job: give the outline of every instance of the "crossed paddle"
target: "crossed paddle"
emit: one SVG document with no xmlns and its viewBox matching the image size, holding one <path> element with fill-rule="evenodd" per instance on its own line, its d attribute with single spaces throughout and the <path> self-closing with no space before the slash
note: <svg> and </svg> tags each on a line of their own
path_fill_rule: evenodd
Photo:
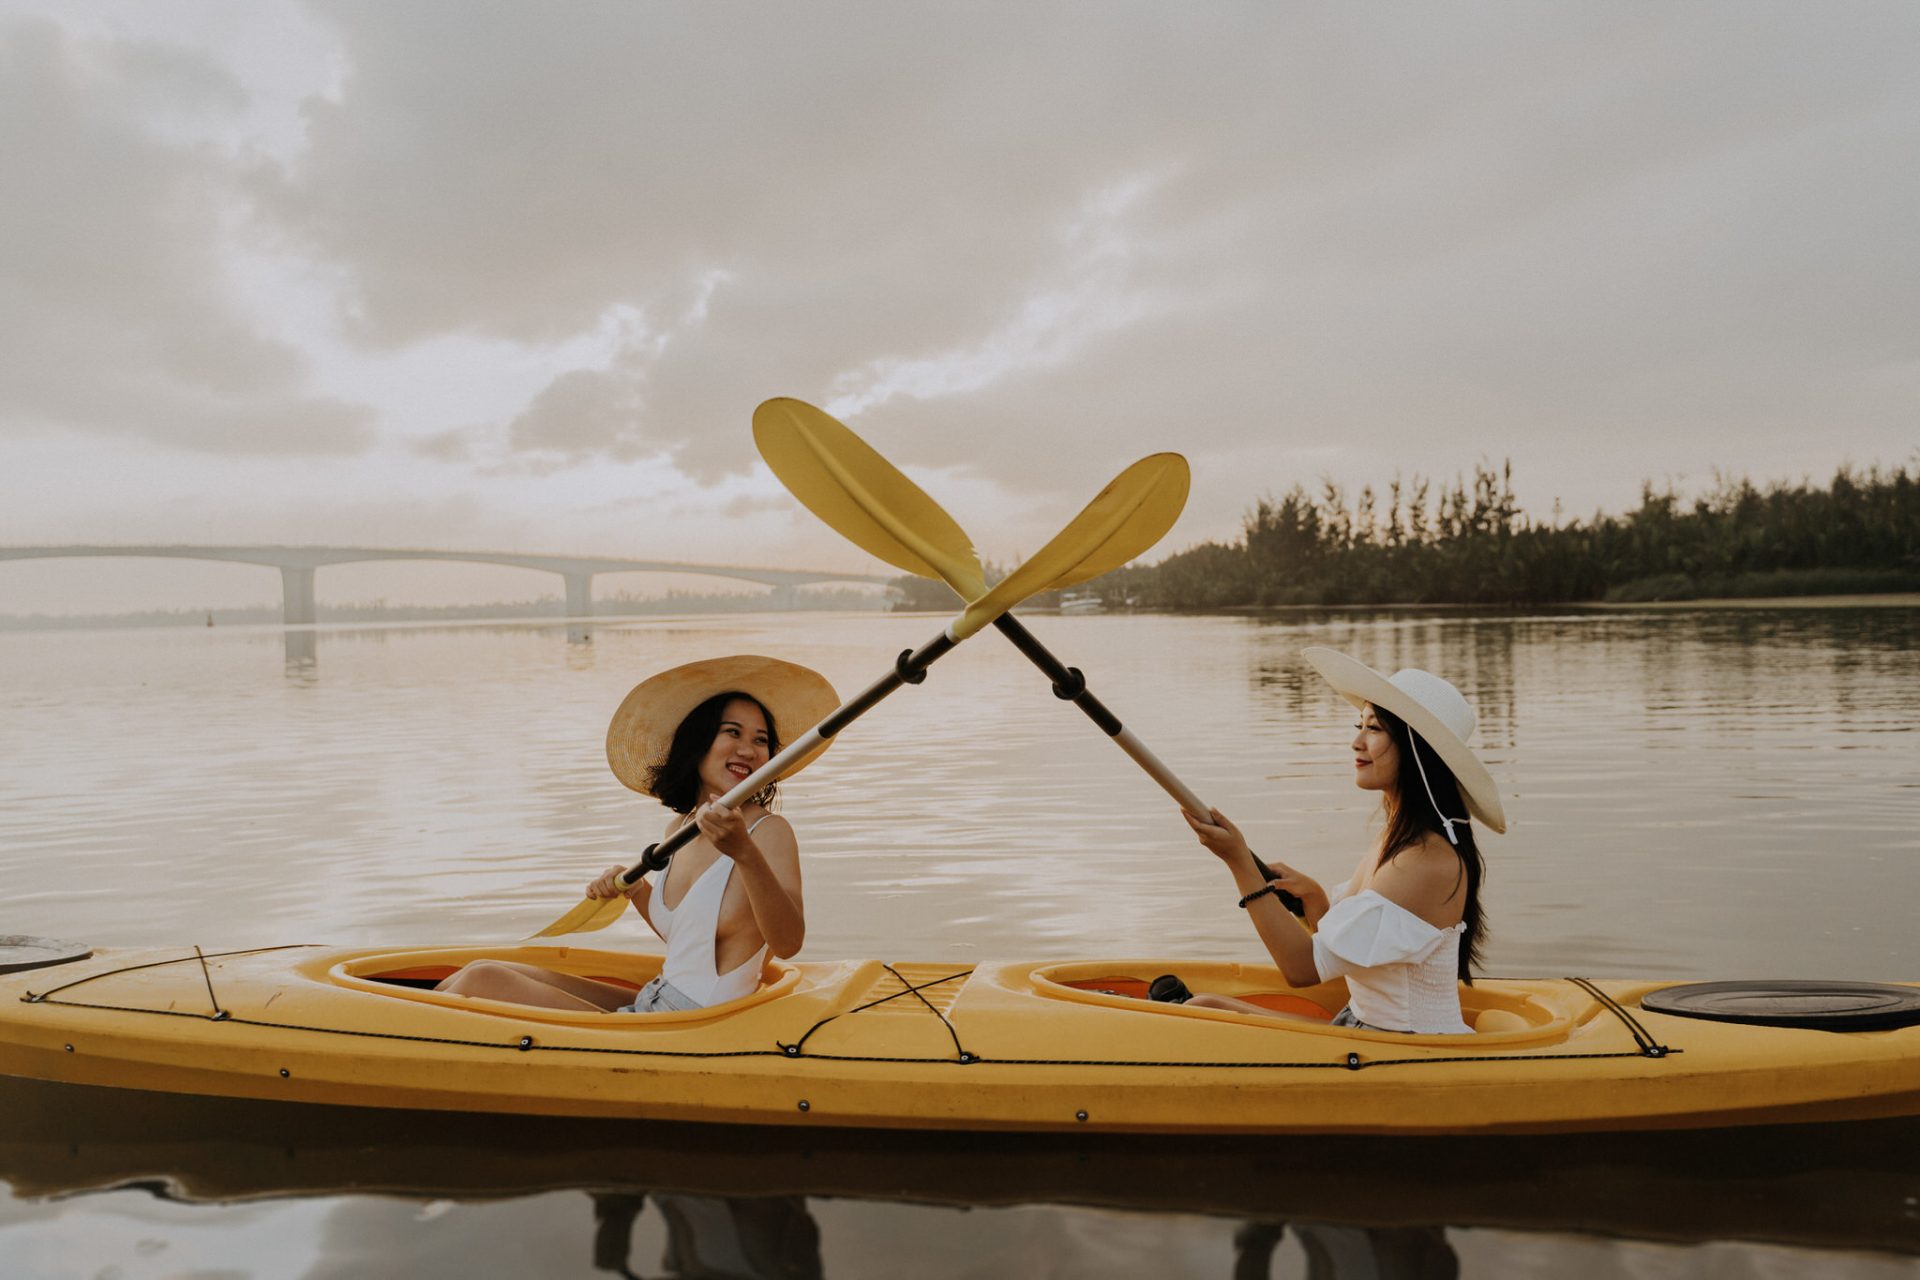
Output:
<svg viewBox="0 0 1920 1280">
<path fill-rule="evenodd" d="M 1174 453 L 1151 454 L 1125 469 L 1042 549 L 990 589 L 970 538 L 944 509 L 876 451 L 833 417 L 802 401 L 780 397 L 759 405 L 752 422 L 756 446 L 777 477 L 816 516 L 868 553 L 911 574 L 947 582 L 966 606 L 933 640 L 899 655 L 891 672 L 842 705 L 717 801 L 734 809 L 904 684 L 918 684 L 933 661 L 988 625 L 996 627 L 1052 681 L 1056 696 L 1072 701 L 1191 814 L 1210 821 L 1210 809 L 1090 692 L 1080 671 L 1064 666 L 1008 611 L 1033 595 L 1078 584 L 1119 567 L 1149 549 L 1169 530 L 1184 508 L 1191 478 L 1184 458 Z M 607 928 L 628 906 L 623 895 L 607 899 L 586 898 L 533 938 Z M 662 869 L 698 832 L 690 823 L 649 849 L 616 880 L 624 890 L 648 871 Z"/>
</svg>

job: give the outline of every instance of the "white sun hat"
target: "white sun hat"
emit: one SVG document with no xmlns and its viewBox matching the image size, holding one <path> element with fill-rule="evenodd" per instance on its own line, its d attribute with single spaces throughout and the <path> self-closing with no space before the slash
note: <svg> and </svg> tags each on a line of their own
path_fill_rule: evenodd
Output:
<svg viewBox="0 0 1920 1280">
<path fill-rule="evenodd" d="M 1495 780 L 1468 744 L 1478 722 L 1474 710 L 1453 684 L 1425 670 L 1406 668 L 1389 677 L 1332 648 L 1312 647 L 1303 650 L 1303 655 L 1334 689 L 1357 707 L 1371 705 L 1386 710 L 1407 723 L 1453 773 L 1471 815 L 1496 832 L 1505 833 L 1506 821 Z"/>
</svg>

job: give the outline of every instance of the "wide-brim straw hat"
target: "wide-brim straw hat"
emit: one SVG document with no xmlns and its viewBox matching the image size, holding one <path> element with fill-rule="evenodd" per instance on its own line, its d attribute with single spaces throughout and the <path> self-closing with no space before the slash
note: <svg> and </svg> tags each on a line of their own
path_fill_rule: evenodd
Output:
<svg viewBox="0 0 1920 1280">
<path fill-rule="evenodd" d="M 832 686 L 820 673 L 796 664 L 758 655 L 734 655 L 689 663 L 652 675 L 628 693 L 613 716 L 607 735 L 607 756 L 613 772 L 628 788 L 652 796 L 652 769 L 664 763 L 675 733 L 688 714 L 711 696 L 735 691 L 756 699 L 771 715 L 781 744 L 790 744 L 836 709 L 841 701 Z M 783 772 L 781 778 L 790 777 L 825 752 L 833 739 L 827 739 Z"/>
<path fill-rule="evenodd" d="M 1470 814 L 1496 832 L 1505 833 L 1507 821 L 1493 777 L 1468 744 L 1478 722 L 1474 710 L 1453 684 L 1424 670 L 1408 668 L 1386 676 L 1347 655 L 1323 646 L 1304 649 L 1303 655 L 1335 690 L 1357 707 L 1374 706 L 1390 712 L 1408 724 L 1454 774 Z"/>
</svg>

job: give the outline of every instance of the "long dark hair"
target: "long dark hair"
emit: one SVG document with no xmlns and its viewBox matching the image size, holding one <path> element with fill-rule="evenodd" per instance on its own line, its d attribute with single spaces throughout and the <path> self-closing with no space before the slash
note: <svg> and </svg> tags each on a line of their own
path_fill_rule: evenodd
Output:
<svg viewBox="0 0 1920 1280">
<path fill-rule="evenodd" d="M 649 791 L 675 813 L 688 814 L 699 804 L 701 795 L 700 762 L 715 742 L 726 707 L 735 700 L 748 701 L 760 710 L 766 721 L 769 759 L 781 749 L 773 714 L 758 700 L 743 692 L 729 691 L 709 697 L 686 715 L 676 729 L 665 760 L 650 769 Z M 749 798 L 749 802 L 768 807 L 777 795 L 777 780 Z"/>
<path fill-rule="evenodd" d="M 1465 894 L 1462 920 L 1465 925 L 1459 950 L 1459 978 L 1470 985 L 1472 968 L 1478 965 L 1486 927 L 1479 894 L 1484 875 L 1484 861 L 1476 844 L 1463 797 L 1453 773 L 1432 748 L 1400 718 L 1375 705 L 1372 711 L 1393 740 L 1399 753 L 1394 802 L 1389 809 L 1381 862 L 1389 861 L 1404 849 L 1422 844 L 1428 832 L 1447 839 L 1441 816 L 1452 818 L 1454 844 L 1450 844 L 1459 859 Z"/>
</svg>

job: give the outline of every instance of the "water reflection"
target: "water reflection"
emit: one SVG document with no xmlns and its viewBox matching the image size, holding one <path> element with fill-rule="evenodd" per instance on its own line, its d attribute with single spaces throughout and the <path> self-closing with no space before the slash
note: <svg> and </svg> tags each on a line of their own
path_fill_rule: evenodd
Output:
<svg viewBox="0 0 1920 1280">
<path fill-rule="evenodd" d="M 1306 1280 L 1453 1280 L 1461 1273 L 1458 1257 L 1440 1227 L 1353 1227 L 1321 1223 L 1294 1223 L 1290 1227 L 1306 1255 Z M 1233 1280 L 1266 1280 L 1272 1274 L 1273 1256 L 1289 1228 L 1285 1223 L 1250 1222 L 1236 1232 Z"/>
<path fill-rule="evenodd" d="M 0 1079 L 0 1177 L 18 1198 L 46 1200 L 143 1188 L 170 1201 L 228 1207 L 291 1198 L 343 1207 L 372 1195 L 454 1206 L 568 1194 L 592 1205 L 590 1231 L 583 1215 L 556 1215 L 539 1247 L 559 1262 L 568 1258 L 619 1274 L 644 1274 L 651 1247 L 636 1240 L 652 1222 L 670 1275 L 800 1277 L 827 1273 L 884 1274 L 846 1260 L 913 1249 L 913 1240 L 873 1240 L 887 1214 L 821 1216 L 821 1206 L 911 1204 L 1003 1211 L 1022 1205 L 1077 1206 L 1173 1226 L 1184 1221 L 1221 1251 L 1217 1275 L 1255 1275 L 1286 1239 L 1300 1247 L 1315 1278 L 1450 1276 L 1453 1231 L 1497 1229 L 1550 1238 L 1598 1235 L 1682 1243 L 1712 1240 L 1920 1256 L 1920 1121 L 1742 1130 L 1718 1133 L 1414 1139 L 1360 1138 L 1208 1139 L 761 1130 L 699 1125 L 391 1112 L 179 1097 Z M 365 1233 L 357 1227 L 332 1246 L 325 1230 L 315 1248 L 345 1251 Z M 1827 1274 L 1846 1274 L 1845 1257 L 1831 1254 Z"/>
<path fill-rule="evenodd" d="M 595 1193 L 593 1197 L 595 1226 L 594 1267 L 633 1280 L 642 1280 L 630 1264 L 634 1226 L 650 1200 L 666 1222 L 667 1243 L 659 1266 L 669 1275 L 690 1280 L 822 1280 L 819 1228 L 800 1196 L 776 1196 L 755 1198 L 659 1193 Z"/>
<path fill-rule="evenodd" d="M 284 663 L 287 676 L 294 681 L 308 681 L 317 674 L 318 664 L 317 635 L 312 628 L 287 627 L 283 632 Z"/>
<path fill-rule="evenodd" d="M 1347 613 L 1276 618 L 1046 617 L 1028 622 L 1179 775 L 1268 847 L 1318 875 L 1343 873 L 1368 831 L 1343 752 L 1352 712 L 1297 659 L 1301 646 L 1332 643 L 1384 669 L 1420 665 L 1458 679 L 1480 708 L 1483 747 L 1515 823 L 1488 844 L 1492 972 L 1654 977 L 1920 978 L 1911 908 L 1920 882 L 1920 609 L 1773 612 Z M 780 652 L 856 690 L 938 623 L 920 616 L 732 615 L 604 623 L 577 645 L 554 623 L 304 629 L 278 628 L 0 635 L 0 929 L 116 945 L 424 944 L 518 938 L 575 899 L 584 879 L 656 838 L 661 816 L 607 773 L 602 739 L 612 707 L 645 674 L 716 652 Z M 1276 1269 L 1352 1254 L 1343 1232 L 1437 1231 L 1462 1259 L 1567 1257 L 1570 1240 L 1772 1241 L 1800 1249 L 1920 1253 L 1920 1130 L 1892 1127 L 1903 1153 L 1853 1131 L 1821 1140 L 1566 1139 L 1455 1146 L 1292 1143 L 1021 1144 L 967 1137 L 728 1137 L 544 1122 L 374 1123 L 310 1135 L 226 1104 L 177 1124 L 151 1106 L 122 1109 L 129 1129 L 101 1129 L 65 1104 L 0 1094 L 0 1255 L 40 1237 L 78 1248 L 117 1218 L 108 1196 L 40 1201 L 140 1183 L 186 1200 L 219 1241 L 252 1239 L 236 1205 L 272 1198 L 338 1255 L 378 1194 L 418 1198 L 472 1229 L 469 1248 L 388 1206 L 387 1242 L 484 1267 L 529 1222 L 544 1252 L 587 1272 L 594 1195 L 804 1198 L 828 1274 L 887 1274 L 861 1240 L 908 1251 L 1026 1231 L 1034 1249 L 1184 1274 L 1227 1274 L 1268 1240 Z M 1258 952 L 1229 893 L 1164 796 L 1001 640 L 982 635 L 860 722 L 782 798 L 802 838 L 812 959 L 1079 959 L 1103 954 L 1240 960 Z M 667 1217 L 648 1205 L 631 1224 L 639 1273 L 666 1249 Z M 1165 1236 L 1194 1256 L 1126 1252 Z M 1439 1256 L 1376 1233 L 1366 1249 Z M 613 945 L 652 945 L 638 928 L 604 935 Z M 1832 1274 L 1853 1263 L 1824 1253 L 1810 1261 Z"/>
</svg>

